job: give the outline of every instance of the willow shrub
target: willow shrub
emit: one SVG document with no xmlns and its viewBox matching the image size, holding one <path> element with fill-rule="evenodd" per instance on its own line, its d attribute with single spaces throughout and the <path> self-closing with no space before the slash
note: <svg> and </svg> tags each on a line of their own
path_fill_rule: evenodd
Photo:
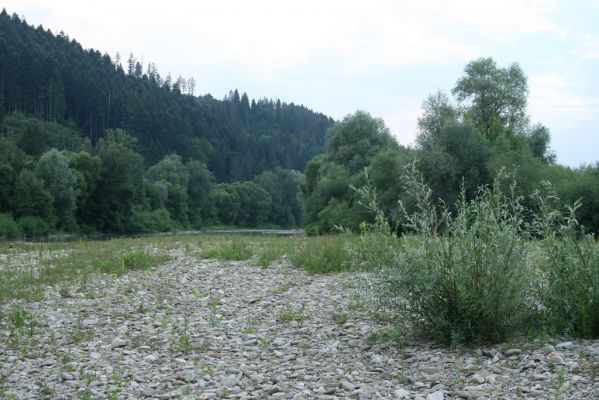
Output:
<svg viewBox="0 0 599 400">
<path fill-rule="evenodd" d="M 540 242 L 538 293 L 544 308 L 544 312 L 547 328 L 555 333 L 564 334 L 580 337 L 599 337 L 599 242 L 591 235 L 585 235 L 584 229 L 576 218 L 575 213 L 580 204 L 565 208 L 560 206 L 561 202 L 548 184 L 548 194 L 544 196 L 537 192 L 533 196 L 539 206 L 534 218 L 533 229 Z"/>
<path fill-rule="evenodd" d="M 528 239 L 524 229 L 524 209 L 519 198 L 514 195 L 514 184 L 509 185 L 509 194 L 500 189 L 505 186 L 506 176 L 499 177 L 492 188 L 481 187 L 474 199 L 466 201 L 464 193 L 452 213 L 446 205 L 436 206 L 431 191 L 413 169 L 406 178 L 408 193 L 414 200 L 416 211 L 406 215 L 404 228 L 411 233 L 397 241 L 398 249 L 392 262 L 385 268 L 379 270 L 378 298 L 382 305 L 394 311 L 402 328 L 407 328 L 429 339 L 445 342 L 495 342 L 503 340 L 522 329 L 534 312 L 531 306 L 531 273 L 527 260 Z"/>
</svg>

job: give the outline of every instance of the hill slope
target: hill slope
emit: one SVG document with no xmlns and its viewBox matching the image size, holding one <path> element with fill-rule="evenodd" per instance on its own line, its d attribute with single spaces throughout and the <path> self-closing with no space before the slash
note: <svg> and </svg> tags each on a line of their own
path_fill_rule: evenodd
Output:
<svg viewBox="0 0 599 400">
<path fill-rule="evenodd" d="M 254 101 L 234 90 L 225 100 L 217 100 L 209 95 L 195 97 L 195 81 L 160 76 L 154 64 L 142 65 L 130 55 L 125 72 L 120 62 L 96 50 L 83 48 L 78 42 L 62 33 L 56 35 L 40 26 L 36 28 L 3 10 L 0 16 L 0 112 L 7 114 L 18 112 L 61 124 L 71 123 L 94 144 L 106 135 L 107 129 L 122 128 L 138 139 L 139 149 L 148 167 L 170 153 L 177 153 L 185 159 L 197 159 L 205 162 L 218 181 L 227 182 L 246 180 L 264 171 L 279 167 L 287 169 L 303 170 L 307 162 L 323 148 L 325 131 L 334 123 L 332 119 L 301 106 L 266 99 Z"/>
</svg>

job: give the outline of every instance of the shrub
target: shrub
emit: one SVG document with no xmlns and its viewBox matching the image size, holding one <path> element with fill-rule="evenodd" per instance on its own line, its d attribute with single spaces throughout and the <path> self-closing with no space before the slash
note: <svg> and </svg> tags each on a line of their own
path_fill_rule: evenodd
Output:
<svg viewBox="0 0 599 400">
<path fill-rule="evenodd" d="M 413 169 L 407 178 L 409 194 L 416 200 L 416 212 L 406 216 L 406 226 L 413 234 L 398 243 L 400 247 L 391 266 L 380 271 L 379 300 L 397 314 L 403 323 L 410 322 L 411 328 L 429 338 L 445 342 L 460 342 L 501 341 L 521 328 L 532 312 L 528 299 L 531 287 L 530 272 L 527 263 L 527 240 L 523 232 L 523 209 L 519 198 L 502 193 L 498 179 L 491 190 L 483 186 L 473 200 L 467 202 L 463 191 L 454 216 L 443 203 L 438 209 L 432 199 L 432 193 Z"/>
<path fill-rule="evenodd" d="M 49 224 L 40 217 L 32 216 L 27 216 L 20 219 L 18 223 L 23 232 L 25 236 L 30 237 L 38 237 L 47 236 L 50 232 L 50 228 Z"/>
<path fill-rule="evenodd" d="M 21 237 L 22 234 L 21 229 L 17 223 L 16 223 L 11 214 L 0 213 L 0 238 L 8 238 L 8 239 Z"/>
<path fill-rule="evenodd" d="M 560 200 L 547 183 L 549 194 L 543 197 L 539 192 L 534 194 L 539 210 L 535 215 L 533 227 L 540 240 L 541 248 L 538 293 L 544 307 L 546 321 L 550 330 L 582 337 L 599 337 L 599 245 L 592 235 L 584 235 L 584 229 L 574 215 L 581 203 L 575 203 L 573 207 L 560 208 Z"/>
</svg>

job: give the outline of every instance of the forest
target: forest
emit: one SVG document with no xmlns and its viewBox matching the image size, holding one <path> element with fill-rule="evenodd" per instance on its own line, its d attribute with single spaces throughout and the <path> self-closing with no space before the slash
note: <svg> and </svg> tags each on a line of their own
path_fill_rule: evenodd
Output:
<svg viewBox="0 0 599 400">
<path fill-rule="evenodd" d="M 83 47 L 63 33 L 56 35 L 40 26 L 36 28 L 4 10 L 0 14 L 0 237 L 43 236 L 53 232 L 118 234 L 199 229 L 208 226 L 269 227 L 305 227 L 308 234 L 325 234 L 342 227 L 355 231 L 375 218 L 360 200 L 359 187 L 372 187 L 389 223 L 397 233 L 406 230 L 399 204 L 409 210 L 414 202 L 406 192 L 405 169 L 415 165 L 436 198 L 451 208 L 462 198 L 473 199 L 481 187 L 490 185 L 501 169 L 513 171 L 524 203 L 548 181 L 566 205 L 580 201 L 576 216 L 589 232 L 599 232 L 599 163 L 574 169 L 557 164 L 550 146 L 550 128 L 530 120 L 527 113 L 528 85 L 526 75 L 517 63 L 502 67 L 489 57 L 469 62 L 449 94 L 439 90 L 423 102 L 416 145 L 409 147 L 398 144 L 382 121 L 361 110 L 338 121 L 302 106 L 270 99 L 250 100 L 247 94 L 233 90 L 221 101 L 209 95 L 198 96 L 195 79 L 162 77 L 154 63 L 143 65 L 131 53 L 126 61 Z"/>
<path fill-rule="evenodd" d="M 0 14 L 0 236 L 40 236 L 50 232 L 103 233 L 129 233 L 179 230 L 213 225 L 298 227 L 302 222 L 302 209 L 298 195 L 305 163 L 323 149 L 325 132 L 333 123 L 332 119 L 301 106 L 268 99 L 250 100 L 247 94 L 233 90 L 221 101 L 209 95 L 197 96 L 195 79 L 161 77 L 154 63 L 146 63 L 146 71 L 131 53 L 124 67 L 118 55 L 114 58 L 94 50 L 84 50 L 80 44 L 63 33 L 56 35 L 40 26 L 36 28 L 4 10 Z"/>
</svg>

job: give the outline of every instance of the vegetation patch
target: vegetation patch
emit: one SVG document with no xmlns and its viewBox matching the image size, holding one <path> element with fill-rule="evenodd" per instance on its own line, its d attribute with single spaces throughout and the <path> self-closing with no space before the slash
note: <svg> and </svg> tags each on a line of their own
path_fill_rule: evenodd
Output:
<svg viewBox="0 0 599 400">
<path fill-rule="evenodd" d="M 145 250 L 130 250 L 140 245 L 140 239 L 119 239 L 110 241 L 94 242 L 90 241 L 86 242 L 21 245 L 4 251 L 10 252 L 11 257 L 1 263 L 0 286 L 0 300 L 16 299 L 39 300 L 43 298 L 47 286 L 60 286 L 59 292 L 62 297 L 70 297 L 67 285 L 86 281 L 90 275 L 99 273 L 114 274 L 119 276 L 131 271 L 136 270 L 153 268 L 166 262 L 171 258 L 167 255 L 158 253 L 154 254 Z"/>
<path fill-rule="evenodd" d="M 225 261 L 242 261 L 250 259 L 253 255 L 252 249 L 246 240 L 239 238 L 233 238 L 224 243 L 218 243 L 213 247 L 202 251 L 200 255 L 202 258 L 222 260 Z"/>
<path fill-rule="evenodd" d="M 339 272 L 351 269 L 351 265 L 347 249 L 352 241 L 352 236 L 348 234 L 341 234 L 337 235 L 331 235 L 305 238 L 302 242 L 298 244 L 290 256 L 291 261 L 294 266 L 303 269 L 312 274 L 322 274 Z"/>
</svg>

